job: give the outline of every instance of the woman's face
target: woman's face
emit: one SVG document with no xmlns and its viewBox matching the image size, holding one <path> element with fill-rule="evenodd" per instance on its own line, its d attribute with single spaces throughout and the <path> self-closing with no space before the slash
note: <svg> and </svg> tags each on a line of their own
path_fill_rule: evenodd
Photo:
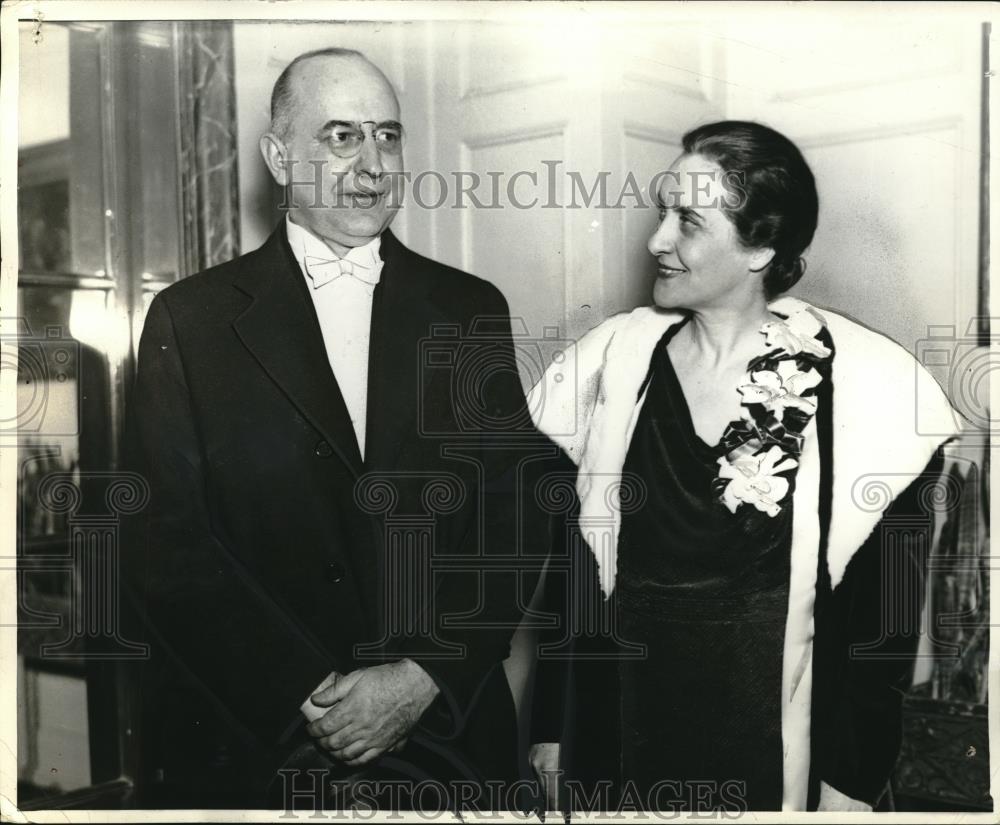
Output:
<svg viewBox="0 0 1000 825">
<path fill-rule="evenodd" d="M 717 163 L 700 155 L 680 155 L 662 179 L 656 193 L 660 208 L 660 223 L 647 245 L 658 264 L 653 301 L 662 308 L 697 310 L 719 307 L 741 307 L 763 293 L 763 269 L 773 255 L 773 251 L 748 249 L 741 244 L 735 228 L 721 207 L 736 194 L 724 186 L 724 172 Z"/>
</svg>

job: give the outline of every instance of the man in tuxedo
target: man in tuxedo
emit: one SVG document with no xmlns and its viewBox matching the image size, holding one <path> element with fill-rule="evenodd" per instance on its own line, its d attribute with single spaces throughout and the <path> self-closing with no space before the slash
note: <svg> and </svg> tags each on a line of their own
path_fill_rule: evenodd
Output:
<svg viewBox="0 0 1000 825">
<path fill-rule="evenodd" d="M 271 129 L 259 141 L 265 162 L 286 196 L 287 216 L 260 249 L 171 285 L 151 302 L 141 340 L 136 381 L 129 406 L 128 456 L 150 484 L 150 502 L 129 533 L 124 576 L 148 631 L 153 654 L 141 677 L 141 805 L 180 807 L 251 807 L 288 803 L 290 792 L 308 796 L 317 766 L 372 775 L 511 781 L 518 777 L 514 705 L 501 663 L 536 577 L 523 567 L 525 526 L 516 501 L 535 437 L 519 382 L 506 302 L 495 286 L 407 250 L 388 229 L 395 213 L 391 189 L 403 167 L 403 129 L 397 97 L 382 72 L 357 51 L 330 49 L 299 56 L 273 88 Z"/>
</svg>

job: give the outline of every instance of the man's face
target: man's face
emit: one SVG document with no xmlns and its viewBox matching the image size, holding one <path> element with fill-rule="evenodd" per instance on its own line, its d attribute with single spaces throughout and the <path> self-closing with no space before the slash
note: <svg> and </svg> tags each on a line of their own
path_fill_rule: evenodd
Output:
<svg viewBox="0 0 1000 825">
<path fill-rule="evenodd" d="M 392 148 L 390 132 L 400 119 L 398 100 L 385 79 L 364 60 L 354 57 L 322 57 L 309 59 L 297 66 L 292 80 L 293 100 L 289 128 L 280 143 L 284 169 L 276 169 L 269 159 L 268 164 L 278 184 L 285 186 L 292 220 L 332 244 L 336 251 L 362 245 L 379 235 L 393 220 L 398 204 L 391 194 L 392 187 L 400 185 L 397 176 L 403 169 L 401 147 Z M 365 136 L 356 155 L 349 157 L 351 143 L 359 132 Z M 375 141 L 381 127 L 381 141 Z"/>
</svg>

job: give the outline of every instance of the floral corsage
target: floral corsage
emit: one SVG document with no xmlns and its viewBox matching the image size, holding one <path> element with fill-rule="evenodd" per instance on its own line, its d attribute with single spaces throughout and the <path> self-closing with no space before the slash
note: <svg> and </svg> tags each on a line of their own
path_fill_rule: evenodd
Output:
<svg viewBox="0 0 1000 825">
<path fill-rule="evenodd" d="M 713 485 L 721 502 L 734 514 L 742 504 L 748 504 L 771 517 L 777 516 L 791 487 L 790 479 L 782 474 L 797 467 L 803 444 L 803 432 L 817 410 L 816 392 L 826 373 L 833 353 L 832 342 L 822 317 L 809 307 L 803 307 L 784 319 L 763 324 L 761 331 L 769 351 L 750 362 L 745 380 L 739 387 L 743 408 L 740 419 L 731 423 L 723 436 L 724 455 L 718 459 L 719 474 Z"/>
</svg>

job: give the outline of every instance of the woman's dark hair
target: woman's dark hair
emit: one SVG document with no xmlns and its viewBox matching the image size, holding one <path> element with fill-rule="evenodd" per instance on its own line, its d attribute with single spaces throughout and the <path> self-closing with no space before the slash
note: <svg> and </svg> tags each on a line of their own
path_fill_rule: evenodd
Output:
<svg viewBox="0 0 1000 825">
<path fill-rule="evenodd" d="M 702 155 L 720 166 L 735 197 L 722 207 L 734 225 L 741 242 L 749 248 L 772 248 L 775 254 L 764 277 L 764 289 L 769 298 L 785 292 L 797 283 L 805 272 L 805 263 L 801 256 L 812 240 L 817 225 L 818 197 L 813 174 L 798 148 L 782 134 L 758 123 L 742 121 L 722 121 L 698 127 L 685 134 L 682 140 L 684 153 Z"/>
</svg>

